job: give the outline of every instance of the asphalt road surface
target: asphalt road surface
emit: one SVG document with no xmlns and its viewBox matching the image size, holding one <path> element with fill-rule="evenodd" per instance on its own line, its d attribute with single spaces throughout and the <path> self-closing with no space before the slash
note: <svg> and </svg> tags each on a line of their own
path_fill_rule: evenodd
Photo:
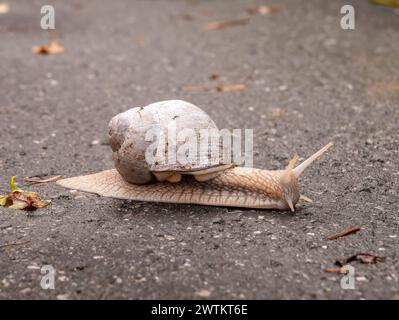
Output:
<svg viewBox="0 0 399 320">
<path fill-rule="evenodd" d="M 39 29 L 43 1 L 9 1 L 9 11 L 0 15 L 0 155 L 1 191 L 6 194 L 8 177 L 16 174 L 20 187 L 38 191 L 43 198 L 53 200 L 47 208 L 29 212 L 0 208 L 0 298 L 67 299 L 115 298 L 132 299 L 251 299 L 399 299 L 399 198 L 399 152 L 399 12 L 393 8 L 374 5 L 367 1 L 351 1 L 355 8 L 355 30 L 340 29 L 340 7 L 350 1 L 281 1 L 282 10 L 266 15 L 248 13 L 247 8 L 255 8 L 264 1 L 199 1 L 194 0 L 148 1 L 46 1 L 55 7 L 56 29 L 50 32 Z M 221 128 L 249 128 L 254 130 L 254 166 L 267 169 L 284 168 L 295 151 L 304 158 L 328 142 L 333 140 L 336 146 L 306 171 L 301 181 L 301 191 L 315 202 L 300 204 L 296 213 L 274 211 L 122 201 L 64 189 L 52 183 L 27 187 L 22 178 L 37 175 L 56 175 L 73 176 L 112 168 L 111 151 L 107 141 L 107 123 L 112 116 L 126 109 L 166 99 L 186 99 L 207 111 Z M 386 257 L 385 261 L 374 264 L 350 263 L 354 268 L 354 290 L 341 287 L 342 274 L 324 272 L 338 260 L 358 253 L 367 253 Z M 246 90 L 234 92 L 195 92 L 184 90 L 187 85 L 236 83 L 245 82 Z M 64 54 L 40 55 L 32 52 L 33 46 L 47 43 L 48 39 L 58 39 L 65 49 Z M 55 290 L 44 290 L 40 285 L 43 265 L 51 265 L 55 270 Z M 238 25 L 218 30 L 203 30 L 208 22 L 249 18 Z M 360 232 L 330 242 L 325 238 L 349 226 L 361 226 Z M 221 75 L 219 79 L 211 80 L 213 74 Z"/>
</svg>

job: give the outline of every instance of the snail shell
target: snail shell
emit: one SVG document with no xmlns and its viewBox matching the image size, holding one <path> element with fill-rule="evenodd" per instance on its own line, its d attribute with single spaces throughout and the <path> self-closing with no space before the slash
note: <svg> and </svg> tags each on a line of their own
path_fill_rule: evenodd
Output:
<svg viewBox="0 0 399 320">
<path fill-rule="evenodd" d="M 211 168 L 215 168 L 228 164 L 228 160 L 224 162 L 221 142 L 215 145 L 210 144 L 203 150 L 197 148 L 200 131 L 205 130 L 211 135 L 216 133 L 218 128 L 212 119 L 203 110 L 188 102 L 180 100 L 168 100 L 154 103 L 144 107 L 137 107 L 121 113 L 112 118 L 109 124 L 109 139 L 113 154 L 115 168 L 127 182 L 137 184 L 144 184 L 156 181 L 154 173 L 171 172 L 189 173 L 198 172 Z M 189 154 L 179 157 L 175 157 L 167 151 L 177 152 L 184 143 L 187 149 L 198 149 L 195 155 Z M 192 130 L 195 136 L 187 140 L 170 139 L 172 135 L 181 133 L 188 129 Z M 209 148 L 217 148 L 219 152 L 210 152 Z M 152 144 L 154 154 L 148 154 Z M 171 149 L 169 143 L 176 143 Z M 153 156 L 150 161 L 149 156 Z"/>
</svg>

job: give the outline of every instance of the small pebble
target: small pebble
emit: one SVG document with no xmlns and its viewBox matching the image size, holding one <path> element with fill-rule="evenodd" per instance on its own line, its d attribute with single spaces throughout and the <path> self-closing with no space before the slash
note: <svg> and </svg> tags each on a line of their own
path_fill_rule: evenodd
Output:
<svg viewBox="0 0 399 320">
<path fill-rule="evenodd" d="M 367 281 L 369 280 L 367 278 L 363 276 L 358 276 L 360 277 L 356 277 L 357 282 L 358 281 L 362 281 L 360 282 L 364 281 L 362 282 Z"/>
<path fill-rule="evenodd" d="M 200 290 L 195 292 L 195 295 L 200 298 L 209 298 L 211 294 L 212 293 L 208 290 L 206 289 L 202 289 Z"/>
</svg>

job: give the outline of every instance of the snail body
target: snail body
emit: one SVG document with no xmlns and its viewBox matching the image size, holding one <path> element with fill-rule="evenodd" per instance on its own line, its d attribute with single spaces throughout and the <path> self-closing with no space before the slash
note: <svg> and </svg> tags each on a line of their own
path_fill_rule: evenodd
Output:
<svg viewBox="0 0 399 320">
<path fill-rule="evenodd" d="M 68 178 L 57 181 L 61 186 L 98 194 L 103 196 L 131 200 L 238 207 L 289 210 L 294 211 L 296 203 L 301 199 L 310 200 L 299 193 L 299 177 L 308 166 L 331 147 L 331 142 L 299 165 L 295 167 L 298 158 L 297 154 L 283 170 L 267 170 L 237 166 L 221 157 L 220 153 L 213 157 L 211 152 L 199 153 L 195 158 L 184 158 L 170 163 L 159 161 L 159 156 L 165 156 L 165 141 L 161 139 L 157 141 L 153 159 L 150 163 L 145 155 L 152 143 L 145 138 L 149 131 L 161 134 L 171 122 L 178 131 L 188 127 L 197 132 L 201 129 L 217 129 L 216 125 L 208 115 L 199 108 L 187 102 L 179 100 L 169 100 L 152 104 L 145 107 L 131 109 L 114 117 L 109 124 L 110 143 L 113 153 L 115 168 L 90 175 Z M 208 157 L 208 161 L 197 161 Z M 214 148 L 221 148 L 219 144 Z"/>
</svg>

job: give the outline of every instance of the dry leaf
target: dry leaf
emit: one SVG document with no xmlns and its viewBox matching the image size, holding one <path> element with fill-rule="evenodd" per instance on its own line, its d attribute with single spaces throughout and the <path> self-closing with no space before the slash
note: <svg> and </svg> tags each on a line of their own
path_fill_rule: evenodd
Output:
<svg viewBox="0 0 399 320">
<path fill-rule="evenodd" d="M 10 193 L 7 195 L 0 195 L 0 206 L 2 206 L 13 209 L 33 209 L 46 207 L 51 201 L 49 200 L 41 200 L 37 192 L 24 191 L 18 188 L 14 182 L 15 175 L 9 178 Z"/>
<path fill-rule="evenodd" d="M 60 175 L 56 175 L 58 176 L 55 176 L 48 178 L 33 177 L 28 177 L 24 178 L 24 181 L 27 182 L 35 184 L 39 184 L 44 183 L 54 182 L 62 178 L 62 176 Z"/>
<path fill-rule="evenodd" d="M 24 202 L 26 205 L 26 207 L 41 208 L 42 208 L 46 206 L 51 202 L 48 200 L 43 200 L 39 198 L 37 193 L 33 192 L 28 192 L 24 191 L 20 190 L 22 191 L 16 191 L 12 192 L 12 196 L 14 197 L 14 202 L 16 200 Z"/>
<path fill-rule="evenodd" d="M 7 207 L 11 205 L 12 205 L 12 201 L 9 197 L 8 195 L 0 195 L 0 206 L 7 206 Z"/>
<path fill-rule="evenodd" d="M 214 73 L 210 75 L 209 78 L 211 80 L 216 80 L 220 78 L 220 75 L 215 73 Z"/>
<path fill-rule="evenodd" d="M 41 54 L 45 55 L 50 54 L 56 54 L 63 53 L 65 50 L 63 46 L 57 41 L 53 40 L 55 41 L 51 41 L 48 45 L 34 46 L 32 49 L 33 52 L 37 54 Z"/>
<path fill-rule="evenodd" d="M 386 94 L 386 93 L 390 94 L 399 92 L 399 82 L 395 82 L 387 81 L 386 82 L 382 81 L 383 82 L 374 82 L 369 84 L 368 86 L 368 90 L 374 92 L 378 94 Z"/>
<path fill-rule="evenodd" d="M 284 115 L 285 114 L 285 110 L 283 110 L 278 108 L 273 110 L 272 111 L 272 117 L 277 118 L 278 118 Z"/>
<path fill-rule="evenodd" d="M 284 7 L 280 5 L 274 5 L 270 6 L 264 5 L 262 5 L 255 8 L 248 8 L 246 11 L 250 14 L 255 14 L 266 15 L 276 13 L 281 11 Z"/>
<path fill-rule="evenodd" d="M 20 190 L 17 186 L 14 181 L 15 180 L 15 176 L 11 176 L 9 180 L 9 184 L 11 192 Z"/>
<path fill-rule="evenodd" d="M 212 22 L 208 23 L 204 28 L 204 30 L 208 31 L 211 30 L 217 30 L 224 29 L 224 28 L 236 26 L 243 25 L 247 24 L 249 20 L 248 18 L 244 18 L 242 19 L 228 20 L 224 21 Z"/>
<path fill-rule="evenodd" d="M 340 267 L 337 267 L 333 268 L 326 268 L 325 267 L 324 272 L 331 273 L 341 273 L 342 268 Z"/>
<path fill-rule="evenodd" d="M 233 84 L 211 84 L 197 85 L 187 86 L 183 88 L 185 91 L 202 92 L 234 92 L 241 91 L 245 90 L 246 86 L 245 83 L 237 83 Z"/>
<path fill-rule="evenodd" d="M 334 235 L 328 237 L 327 239 L 330 240 L 334 240 L 348 235 L 359 231 L 362 228 L 358 227 L 353 226 L 346 228 L 338 233 Z"/>
<path fill-rule="evenodd" d="M 339 266 L 343 266 L 349 263 L 356 261 L 358 261 L 364 264 L 373 264 L 379 262 L 383 262 L 386 258 L 382 256 L 377 256 L 372 254 L 366 253 L 360 253 L 347 258 L 342 259 L 336 261 L 335 264 Z"/>
<path fill-rule="evenodd" d="M 0 14 L 5 14 L 9 12 L 9 4 L 4 2 L 3 2 L 1 3 L 0 4 Z"/>
</svg>

